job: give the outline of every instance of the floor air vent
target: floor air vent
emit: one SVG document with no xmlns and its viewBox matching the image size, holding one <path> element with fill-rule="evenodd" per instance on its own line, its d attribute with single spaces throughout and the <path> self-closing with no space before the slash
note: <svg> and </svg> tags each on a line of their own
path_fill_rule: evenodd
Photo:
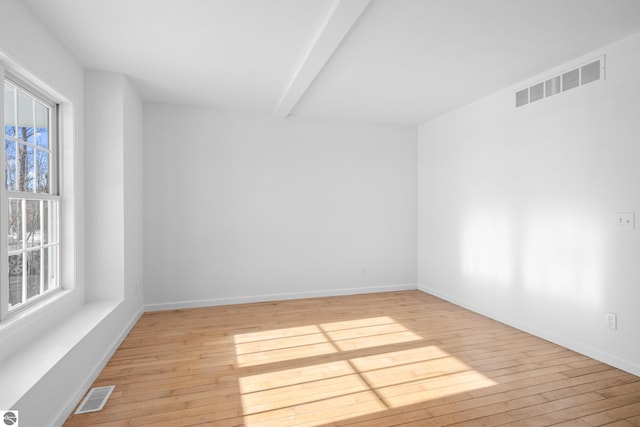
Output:
<svg viewBox="0 0 640 427">
<path fill-rule="evenodd" d="M 604 80 L 605 61 L 605 57 L 603 56 L 597 59 L 540 82 L 534 84 L 529 87 L 519 90 L 515 93 L 516 97 L 516 108 L 529 104 L 568 90 L 599 80 Z"/>
<path fill-rule="evenodd" d="M 91 389 L 74 414 L 80 414 L 101 411 L 105 405 L 108 399 L 115 388 L 115 385 L 109 386 L 93 388 Z"/>
</svg>

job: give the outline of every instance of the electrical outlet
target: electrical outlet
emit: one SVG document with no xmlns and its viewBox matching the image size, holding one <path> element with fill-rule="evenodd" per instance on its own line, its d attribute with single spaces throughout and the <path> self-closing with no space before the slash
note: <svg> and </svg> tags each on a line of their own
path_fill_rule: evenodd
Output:
<svg viewBox="0 0 640 427">
<path fill-rule="evenodd" d="M 613 329 L 617 329 L 617 315 L 614 313 L 607 313 L 605 314 L 606 318 L 606 323 L 607 327 Z"/>
<path fill-rule="evenodd" d="M 361 266 L 361 275 L 365 275 L 367 274 L 367 270 L 366 266 L 362 265 L 364 266 Z"/>
<path fill-rule="evenodd" d="M 635 229 L 635 213 L 631 212 L 617 212 L 615 215 L 615 220 L 618 228 L 627 229 Z"/>
</svg>

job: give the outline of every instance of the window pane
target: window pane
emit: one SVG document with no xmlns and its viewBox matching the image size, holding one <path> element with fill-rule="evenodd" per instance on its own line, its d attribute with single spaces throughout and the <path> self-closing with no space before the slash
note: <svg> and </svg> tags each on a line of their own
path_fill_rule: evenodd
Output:
<svg viewBox="0 0 640 427">
<path fill-rule="evenodd" d="M 18 137 L 24 141 L 28 141 L 33 142 L 34 133 L 33 118 L 33 98 L 20 90 L 18 92 Z"/>
<path fill-rule="evenodd" d="M 42 237 L 43 245 L 49 244 L 50 240 L 49 233 L 50 235 L 50 225 L 51 227 L 49 215 L 50 209 L 49 207 L 51 202 L 49 201 L 43 201 L 43 210 L 42 214 L 43 218 L 42 226 L 43 224 Z"/>
<path fill-rule="evenodd" d="M 41 250 L 35 250 L 27 252 L 27 299 L 29 299 L 40 294 L 41 292 L 40 286 L 41 276 Z"/>
<path fill-rule="evenodd" d="M 5 176 L 6 186 L 7 190 L 12 191 L 16 191 L 16 145 L 13 141 L 6 139 L 5 142 L 5 151 L 6 161 Z"/>
<path fill-rule="evenodd" d="M 36 247 L 41 245 L 40 212 L 40 201 L 36 200 L 26 200 L 26 239 L 28 248 Z"/>
<path fill-rule="evenodd" d="M 49 272 L 50 268 L 49 263 L 49 248 L 44 248 L 42 252 L 42 264 L 43 286 L 43 291 L 47 291 L 49 287 Z"/>
<path fill-rule="evenodd" d="M 22 270 L 23 266 L 22 259 L 22 255 L 13 255 L 9 257 L 9 306 L 11 307 L 16 305 L 22 303 Z"/>
<path fill-rule="evenodd" d="M 17 182 L 18 186 L 18 191 L 29 192 L 33 192 L 33 188 L 35 172 L 34 152 L 34 148 L 23 144 L 18 144 L 18 157 L 17 155 L 18 178 Z"/>
<path fill-rule="evenodd" d="M 19 250 L 23 249 L 22 220 L 22 204 L 21 200 L 14 199 L 10 199 L 9 202 L 8 227 L 8 247 L 9 251 Z"/>
<path fill-rule="evenodd" d="M 43 249 L 43 259 L 42 263 L 43 267 L 43 292 L 57 287 L 57 245 L 52 247 L 46 248 Z"/>
<path fill-rule="evenodd" d="M 18 90 L 17 97 L 18 116 L 17 119 L 18 133 L 17 137 L 25 141 L 34 142 L 34 118 L 33 116 L 34 102 L 33 98 L 20 90 Z"/>
<path fill-rule="evenodd" d="M 39 193 L 49 193 L 49 153 L 41 150 L 37 150 L 37 160 L 37 190 L 35 190 Z"/>
<path fill-rule="evenodd" d="M 40 147 L 49 148 L 49 108 L 38 102 L 35 103 L 36 127 L 36 144 Z"/>
<path fill-rule="evenodd" d="M 57 230 L 57 202 L 53 201 L 43 201 L 43 210 L 42 214 L 43 218 L 43 233 L 42 231 L 43 239 L 43 244 L 53 244 L 57 243 L 58 239 Z"/>
<path fill-rule="evenodd" d="M 5 125 L 5 135 L 15 137 L 16 133 L 15 128 L 15 100 L 16 88 L 12 85 L 8 83 L 5 83 L 4 117 Z"/>
</svg>

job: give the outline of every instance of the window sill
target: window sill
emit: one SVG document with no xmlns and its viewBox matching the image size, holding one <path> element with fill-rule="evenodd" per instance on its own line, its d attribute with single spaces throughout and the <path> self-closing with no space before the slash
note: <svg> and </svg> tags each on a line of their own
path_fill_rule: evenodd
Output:
<svg viewBox="0 0 640 427">
<path fill-rule="evenodd" d="M 3 331 L 10 329 L 13 325 L 17 324 L 24 319 L 33 316 L 38 310 L 46 310 L 46 307 L 57 304 L 58 300 L 67 298 L 67 297 L 71 292 L 67 290 L 58 289 L 49 293 L 48 295 L 44 296 L 39 300 L 35 302 L 24 304 L 27 306 L 18 308 L 14 312 L 10 312 L 6 319 L 0 322 L 0 339 L 1 339 Z"/>
<path fill-rule="evenodd" d="M 40 322 L 52 315 L 64 305 L 72 302 L 74 292 L 69 290 L 57 290 L 47 297 L 28 306 L 17 310 L 15 313 L 11 313 L 7 318 L 0 322 L 0 343 L 4 344 L 13 337 L 23 333 L 34 325 L 41 324 Z M 5 354 L 0 351 L 0 361 Z M 46 319 L 46 323 L 51 324 Z"/>
<path fill-rule="evenodd" d="M 2 393 L 0 397 L 0 408 L 11 408 L 86 336 L 106 317 L 118 306 L 119 301 L 101 301 L 84 304 L 77 312 L 58 325 L 32 338 L 27 345 L 7 357 L 0 365 L 0 382 L 2 386 Z"/>
</svg>

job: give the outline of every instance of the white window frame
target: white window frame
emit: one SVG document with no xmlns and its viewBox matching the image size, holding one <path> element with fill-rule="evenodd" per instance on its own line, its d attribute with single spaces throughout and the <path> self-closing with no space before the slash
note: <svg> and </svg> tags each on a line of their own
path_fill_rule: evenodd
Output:
<svg viewBox="0 0 640 427">
<path fill-rule="evenodd" d="M 58 130 L 59 116 L 59 105 L 32 85 L 24 81 L 20 77 L 6 72 L 0 63 L 0 75 L 2 82 L 0 89 L 0 120 L 2 124 L 3 134 L 1 158 L 2 170 L 2 182 L 0 186 L 0 197 L 2 201 L 2 209 L 0 209 L 0 323 L 19 312 L 38 303 L 62 290 L 61 267 L 62 250 L 61 239 L 61 227 L 62 221 L 61 212 L 60 181 L 59 167 L 60 163 L 60 136 Z M 40 292 L 35 296 L 27 300 L 23 290 L 22 302 L 14 307 L 9 307 L 9 249 L 7 237 L 8 233 L 8 205 L 9 199 L 16 199 L 40 201 L 41 206 L 46 200 L 54 202 L 55 212 L 54 216 L 56 221 L 55 232 L 57 238 L 55 243 L 44 245 L 41 241 L 39 247 L 41 251 L 41 263 L 43 262 L 42 253 L 43 248 L 56 247 L 53 268 L 55 275 L 55 283 L 44 292 L 42 283 L 45 278 L 41 277 Z M 33 97 L 49 108 L 49 160 L 48 193 L 39 193 L 35 191 L 37 184 L 34 182 L 34 192 L 7 191 L 4 168 L 6 164 L 5 131 L 4 113 L 5 101 L 5 81 Z M 24 256 L 22 269 L 26 270 L 26 254 L 29 249 L 24 247 L 20 252 Z M 37 144 L 34 136 L 34 156 L 37 156 Z M 40 230 L 42 230 L 44 218 L 40 215 Z M 27 202 L 22 201 L 23 208 Z M 24 209 L 22 215 L 26 214 Z"/>
</svg>

